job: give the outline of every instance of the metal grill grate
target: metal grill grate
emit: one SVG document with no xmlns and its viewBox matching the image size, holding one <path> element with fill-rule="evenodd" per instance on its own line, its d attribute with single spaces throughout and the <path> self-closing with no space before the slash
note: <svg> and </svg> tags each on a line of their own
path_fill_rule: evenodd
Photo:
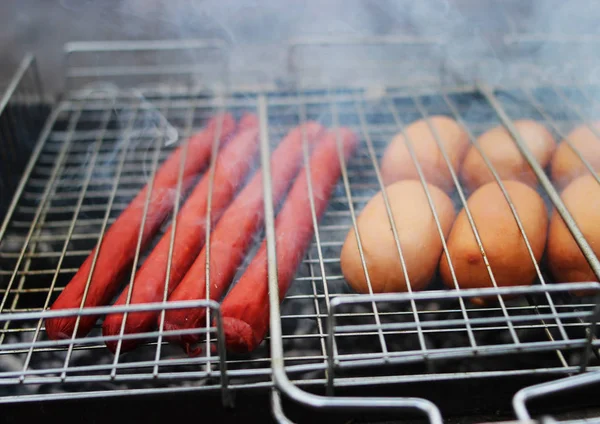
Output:
<svg viewBox="0 0 600 424">
<path fill-rule="evenodd" d="M 19 182 L 19 176 L 23 173 L 26 163 L 47 113 L 35 60 L 32 55 L 27 55 L 24 59 L 6 88 L 4 94 L 0 99 L 0 138 L 2 142 L 0 149 L 0 207 L 0 215 L 3 216 L 9 206 L 11 195 L 16 189 Z"/>
<path fill-rule="evenodd" d="M 574 392 L 598 383 L 600 377 L 600 373 L 596 372 L 590 372 L 569 377 L 525 388 L 516 393 L 513 399 L 513 407 L 516 415 L 520 422 L 525 422 L 531 419 L 531 414 L 527 404 L 537 398 L 548 398 L 552 395 L 562 395 Z M 593 411 L 589 411 L 582 417 L 561 417 L 557 420 L 547 416 L 543 417 L 544 422 L 573 424 L 598 422 L 598 411 L 594 409 Z"/>
<path fill-rule="evenodd" d="M 112 396 L 138 393 L 195 390 L 222 390 L 227 400 L 228 389 L 272 386 L 270 338 L 251 355 L 226 355 L 221 349 L 190 358 L 177 348 L 161 342 L 164 330 L 144 335 L 152 340 L 133 352 L 114 358 L 106 349 L 98 327 L 85 338 L 56 342 L 46 340 L 43 325 L 44 311 L 58 295 L 108 227 L 150 177 L 175 144 L 167 142 L 176 130 L 180 140 L 200 128 L 221 107 L 239 116 L 245 112 L 258 113 L 267 124 L 271 149 L 292 128 L 305 119 L 315 119 L 330 127 L 349 126 L 360 136 L 360 148 L 347 164 L 309 251 L 281 308 L 281 339 L 274 344 L 282 347 L 284 371 L 296 385 L 327 385 L 331 393 L 337 387 L 513 375 L 573 373 L 580 367 L 598 368 L 598 340 L 588 338 L 589 319 L 597 304 L 592 299 L 571 297 L 572 285 L 554 285 L 541 264 L 535 286 L 528 288 L 473 290 L 446 290 L 436 281 L 429 292 L 361 297 L 350 292 L 341 274 L 339 256 L 342 243 L 368 199 L 381 189 L 377 165 L 389 140 L 408 123 L 437 114 L 452 116 L 468 129 L 472 141 L 485 130 L 504 123 L 510 130 L 511 119 L 530 118 L 544 122 L 560 141 L 572 127 L 594 120 L 594 87 L 550 86 L 532 88 L 516 87 L 493 91 L 486 87 L 438 88 L 425 90 L 394 88 L 375 94 L 359 89 L 333 91 L 237 93 L 224 99 L 159 90 L 140 97 L 138 92 L 107 87 L 78 91 L 56 105 L 40 137 L 40 146 L 0 234 L 0 380 L 3 402 L 82 396 Z M 484 293 L 495 295 L 520 294 L 516 299 L 499 298 L 498 307 L 474 307 L 466 300 Z M 562 204 L 548 184 L 539 189 L 549 206 Z M 467 195 L 458 184 L 453 197 L 457 209 L 464 206 Z M 197 329 L 214 341 L 220 339 L 221 328 Z M 584 286 L 598 292 L 600 285 L 590 283 Z M 206 302 L 168 307 L 206 306 Z M 124 307 L 129 312 L 151 306 Z M 218 316 L 218 305 L 209 305 Z M 256 235 L 257 245 L 264 234 Z"/>
</svg>

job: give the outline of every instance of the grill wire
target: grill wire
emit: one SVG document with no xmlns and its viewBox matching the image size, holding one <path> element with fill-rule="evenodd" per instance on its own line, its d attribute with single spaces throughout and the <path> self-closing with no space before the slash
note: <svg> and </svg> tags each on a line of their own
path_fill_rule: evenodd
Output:
<svg viewBox="0 0 600 424">
<path fill-rule="evenodd" d="M 569 287 L 552 285 L 543 259 L 534 288 L 513 299 L 499 298 L 498 306 L 476 307 L 468 303 L 462 290 L 447 291 L 436 278 L 427 292 L 382 299 L 353 295 L 343 278 L 338 260 L 342 243 L 367 201 L 381 189 L 377 167 L 388 141 L 407 124 L 440 113 L 454 118 L 467 128 L 472 140 L 487 129 L 502 124 L 498 111 L 479 87 L 470 87 L 428 90 L 389 89 L 380 97 L 368 96 L 361 90 L 255 94 L 241 93 L 226 98 L 223 104 L 211 97 L 181 95 L 177 93 L 147 94 L 144 101 L 130 92 L 78 91 L 56 105 L 41 136 L 40 150 L 0 236 L 0 391 L 3 402 L 72 396 L 106 396 L 152 392 L 229 389 L 272 386 L 269 339 L 250 355 L 225 355 L 209 349 L 198 357 L 188 358 L 178 347 L 156 342 L 158 335 L 135 351 L 114 358 L 106 349 L 100 334 L 101 321 L 89 336 L 66 342 L 50 342 L 45 337 L 42 312 L 55 299 L 112 222 L 150 178 L 172 149 L 201 127 L 222 106 L 238 118 L 245 112 L 259 113 L 259 97 L 266 98 L 271 148 L 304 119 L 317 120 L 328 127 L 350 126 L 360 138 L 360 147 L 350 160 L 318 227 L 319 243 L 314 240 L 283 303 L 281 316 L 286 373 L 298 385 L 354 386 L 528 374 L 568 374 L 577 371 L 583 356 L 590 316 L 596 304 L 593 299 L 571 297 Z M 496 90 L 491 94 L 511 119 L 529 118 L 543 122 L 559 141 L 575 126 L 589 124 L 594 118 L 581 111 L 594 110 L 595 87 L 549 85 L 542 87 L 518 87 Z M 458 212 L 464 205 L 467 193 L 459 186 L 452 196 Z M 598 341 L 593 337 L 589 369 L 598 369 Z M 178 143 L 166 143 L 165 120 L 180 135 Z M 246 267 L 264 234 L 255 235 L 255 245 L 238 274 Z M 549 208 L 554 206 L 550 195 L 538 188 Z M 205 330 L 215 342 L 218 328 Z M 150 246 L 135 260 L 141 265 Z M 328 330 L 336 332 L 334 340 L 327 339 Z"/>
</svg>

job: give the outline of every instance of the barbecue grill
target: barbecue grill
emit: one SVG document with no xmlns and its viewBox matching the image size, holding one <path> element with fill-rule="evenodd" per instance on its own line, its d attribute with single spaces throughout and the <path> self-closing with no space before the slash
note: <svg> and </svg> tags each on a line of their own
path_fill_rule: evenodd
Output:
<svg viewBox="0 0 600 424">
<path fill-rule="evenodd" d="M 575 126 L 592 122 L 599 88 L 589 80 L 520 79 L 516 81 L 458 80 L 451 63 L 424 76 L 420 84 L 365 84 L 358 79 L 318 86 L 310 83 L 311 71 L 300 57 L 303 49 L 338 49 L 350 45 L 410 51 L 448 47 L 438 38 L 368 37 L 353 39 L 299 39 L 288 42 L 288 82 L 247 87 L 232 85 L 227 44 L 221 40 L 73 43 L 66 45 L 65 89 L 53 103 L 46 103 L 34 56 L 24 58 L 0 103 L 1 204 L 5 218 L 0 229 L 0 401 L 21 414 L 30 413 L 21 404 L 45 405 L 48 411 L 73 399 L 101 399 L 102 405 L 137 404 L 138 399 L 185 399 L 209 404 L 218 396 L 223 405 L 244 411 L 244 404 L 269 396 L 273 415 L 279 422 L 302 418 L 306 410 L 337 411 L 336 417 L 389 415 L 436 423 L 455 414 L 510 418 L 513 394 L 516 416 L 525 423 L 531 415 L 555 413 L 546 405 L 537 405 L 537 412 L 528 412 L 526 403 L 532 398 L 596 382 L 600 368 L 596 323 L 600 308 L 600 283 L 554 284 L 542 260 L 533 286 L 478 289 L 444 289 L 437 280 L 428 291 L 366 295 L 354 294 L 345 283 L 339 264 L 340 247 L 365 203 L 383 187 L 378 164 L 389 139 L 412 121 L 440 114 L 454 118 L 467 130 L 471 143 L 493 125 L 505 126 L 538 178 L 543 199 L 559 211 L 599 279 L 600 264 L 560 198 L 558 192 L 514 128 L 514 119 L 530 118 L 542 122 L 561 140 Z M 114 356 L 106 350 L 99 326 L 89 335 L 60 341 L 48 340 L 43 330 L 45 317 L 98 315 L 113 311 L 110 306 L 64 311 L 47 310 L 110 225 L 140 189 L 151 180 L 159 164 L 177 146 L 219 111 L 256 113 L 260 122 L 260 164 L 265 174 L 265 231 L 257 236 L 254 250 L 267 237 L 271 317 L 269 338 L 254 352 L 246 355 L 226 353 L 218 302 L 207 301 L 122 306 L 120 312 L 206 307 L 216 323 L 193 331 L 202 335 L 202 353 L 192 358 L 165 342 L 164 327 L 143 335 L 146 342 L 133 352 Z M 342 176 L 323 218 L 318 223 L 312 206 L 316 234 L 285 299 L 280 306 L 276 271 L 274 221 L 278 206 L 270 197 L 269 153 L 290 129 L 306 120 L 317 120 L 330 128 L 349 127 L 360 137 L 360 147 L 348 162 L 342 161 Z M 507 35 L 504 43 L 526 49 L 536 38 Z M 454 172 L 456 209 L 465 207 L 467 195 Z M 498 304 L 485 307 L 469 304 L 470 297 L 496 296 Z M 595 404 L 589 396 L 572 402 L 580 408 Z M 185 199 L 184 193 L 177 193 L 173 217 Z M 182 62 L 181 57 L 198 59 L 197 51 L 210 61 Z M 585 289 L 592 295 L 576 298 L 570 292 Z M 146 257 L 137 249 L 136 265 Z M 490 71 L 484 63 L 479 69 L 484 75 Z M 140 337 L 120 334 L 117 339 Z"/>
</svg>

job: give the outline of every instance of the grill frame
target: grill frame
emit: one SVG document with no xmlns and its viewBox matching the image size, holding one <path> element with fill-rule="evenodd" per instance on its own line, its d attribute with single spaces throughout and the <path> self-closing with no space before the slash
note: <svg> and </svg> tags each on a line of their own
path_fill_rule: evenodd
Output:
<svg viewBox="0 0 600 424">
<path fill-rule="evenodd" d="M 259 383 L 254 384 L 230 385 L 227 381 L 236 376 L 235 372 L 230 371 L 227 367 L 228 362 L 225 355 L 216 355 L 208 354 L 205 359 L 196 362 L 218 362 L 222 371 L 212 371 L 209 366 L 207 370 L 198 374 L 196 378 L 207 377 L 213 377 L 222 379 L 222 383 L 207 387 L 203 386 L 192 388 L 181 387 L 181 390 L 221 390 L 224 404 L 231 404 L 230 390 L 258 388 L 269 388 L 276 387 L 286 395 L 303 404 L 316 407 L 345 408 L 352 406 L 363 408 L 379 408 L 383 406 L 403 409 L 408 406 L 429 413 L 432 421 L 437 419 L 434 408 L 422 399 L 403 400 L 382 399 L 378 401 L 370 399 L 361 403 L 354 398 L 343 398 L 339 396 L 332 396 L 335 388 L 343 388 L 347 386 L 374 384 L 378 381 L 377 377 L 360 381 L 355 378 L 346 380 L 334 377 L 340 366 L 335 356 L 328 353 L 334 350 L 333 345 L 326 347 L 322 341 L 323 353 L 320 359 L 324 363 L 312 368 L 301 365 L 285 365 L 291 359 L 285 356 L 285 349 L 283 345 L 286 334 L 282 334 L 281 319 L 295 319 L 280 313 L 278 297 L 276 275 L 273 271 L 275 265 L 273 260 L 274 250 L 270 250 L 270 285 L 272 318 L 271 323 L 271 332 L 277 336 L 270 343 L 271 353 L 261 360 L 266 364 L 261 370 L 265 379 Z M 212 93 L 207 98 L 204 89 L 191 96 L 193 100 L 162 98 L 160 86 L 155 93 L 149 92 L 148 96 L 150 100 L 146 103 L 140 101 L 141 109 L 147 108 L 149 114 L 154 114 L 156 109 L 164 108 L 168 110 L 179 104 L 184 109 L 191 104 L 196 107 L 214 110 L 224 107 L 228 109 L 238 107 L 246 110 L 250 109 L 258 112 L 263 127 L 261 145 L 261 151 L 263 155 L 263 165 L 268 164 L 268 152 L 272 145 L 271 141 L 278 138 L 279 133 L 271 128 L 267 121 L 271 115 L 269 107 L 295 107 L 301 109 L 312 102 L 331 104 L 332 110 L 344 103 L 355 102 L 360 105 L 365 101 L 371 101 L 368 94 L 354 92 L 320 95 L 296 93 L 286 94 L 279 92 L 265 92 L 259 90 L 244 97 L 223 97 L 218 94 Z M 51 113 L 41 134 L 36 148 L 33 154 L 19 186 L 16 191 L 16 195 L 5 220 L 0 230 L 0 240 L 3 239 L 9 225 L 14 223 L 12 217 L 21 197 L 26 195 L 25 186 L 32 181 L 29 177 L 34 171 L 34 165 L 44 157 L 43 149 L 52 139 L 52 129 L 61 114 L 66 112 L 70 120 L 79 107 L 80 113 L 87 112 L 86 108 L 81 105 L 85 102 L 90 102 L 91 108 L 100 112 L 105 112 L 120 105 L 112 96 L 115 96 L 126 103 L 131 100 L 135 101 L 138 92 L 134 91 L 130 92 L 120 90 L 116 93 L 110 91 L 108 98 L 105 91 L 96 92 L 87 90 L 76 90 L 67 93 L 66 97 L 59 102 Z M 362 302 L 374 304 L 379 301 L 403 301 L 411 303 L 414 316 L 420 317 L 416 310 L 415 302 L 427 298 L 431 300 L 438 300 L 445 297 L 456 297 L 462 299 L 473 296 L 508 294 L 520 291 L 527 294 L 544 294 L 548 299 L 552 299 L 551 293 L 564 292 L 576 286 L 570 285 L 555 285 L 551 286 L 537 286 L 527 289 L 482 289 L 454 294 L 450 292 L 434 292 L 376 296 L 352 295 L 353 300 L 347 302 L 346 297 L 336 297 L 340 300 L 332 300 L 331 308 L 325 315 L 317 311 L 315 319 L 322 324 L 323 318 L 332 324 L 336 317 L 334 310 L 346 303 L 355 302 Z M 432 93 L 443 93 L 447 96 L 457 95 L 463 93 L 474 93 L 486 99 L 498 115 L 499 119 L 510 131 L 512 121 L 496 98 L 496 90 L 483 84 L 453 88 L 441 87 L 408 90 L 404 87 L 387 87 L 384 96 L 410 98 L 415 104 L 417 109 L 426 110 L 421 100 L 425 96 Z M 366 153 L 374 167 L 377 162 L 375 151 L 370 134 L 370 126 L 363 111 L 357 127 L 361 134 L 361 139 L 366 139 Z M 119 396 L 129 394 L 158 393 L 176 392 L 180 389 L 172 389 L 150 388 L 146 390 L 114 390 L 110 392 L 88 393 L 79 393 L 80 397 L 101 396 Z M 55 313 L 23 311 L 23 314 L 0 315 L 0 321 L 27 319 L 38 319 L 40 324 L 42 318 L 52 315 L 65 315 L 64 312 Z M 273 245 L 273 221 L 275 209 L 266 195 L 265 202 L 265 207 L 267 211 L 266 226 L 268 244 Z M 67 396 L 72 397 L 73 393 L 36 397 L 19 396 L 0 399 L 1 402 L 34 401 L 45 399 L 62 399 Z M 518 146 L 529 161 L 544 186 L 544 171 L 531 162 L 531 157 L 527 158 L 527 152 L 523 142 L 513 128 L 511 132 Z M 585 370 L 592 348 L 598 345 L 590 338 L 581 343 L 584 352 L 579 370 Z M 308 380 L 290 378 L 290 375 L 308 370 L 324 372 L 327 377 Z M 320 340 L 326 340 L 331 344 L 335 339 L 334 335 L 336 326 L 329 324 L 325 332 L 322 327 L 318 336 Z M 326 384 L 328 397 L 316 397 L 303 389 Z M 110 133 L 105 128 L 93 133 L 79 134 L 82 141 L 94 137 L 103 142 L 104 136 Z M 71 138 L 71 142 L 77 141 L 77 137 L 72 137 L 77 131 L 71 131 L 70 137 L 68 129 L 63 140 L 58 139 L 59 147 L 66 152 L 69 148 L 67 141 Z M 219 324 L 216 328 L 206 329 L 206 334 L 215 333 L 217 341 L 222 341 L 222 329 Z M 214 310 L 217 317 L 219 316 L 217 304 L 201 301 L 196 306 L 207 306 Z M 151 307 L 160 308 L 162 304 L 155 304 L 151 306 L 137 307 L 124 307 L 122 311 L 132 311 Z M 73 343 L 88 342 L 95 339 L 87 337 L 80 340 L 71 340 L 69 349 L 73 349 Z M 557 319 L 560 323 L 560 314 L 553 310 L 546 316 L 550 319 Z M 309 256 L 309 267 L 312 271 L 312 264 L 316 261 L 324 269 L 326 264 Z M 390 361 L 381 354 L 380 362 L 376 364 L 355 364 L 358 365 L 382 365 Z M 600 287 L 597 283 L 580 286 L 598 291 Z M 571 373 L 576 371 L 578 367 L 568 367 L 558 373 Z M 429 381 L 430 377 L 425 375 L 421 377 L 413 377 L 412 381 Z M 274 391 L 272 403 L 278 411 L 279 405 L 277 395 Z M 64 368 L 57 382 L 65 380 L 68 369 Z M 311 281 L 314 288 L 314 281 L 324 280 L 324 277 L 313 277 L 303 281 Z M 456 376 L 438 376 L 443 379 L 462 379 L 458 375 Z M 560 206 L 560 199 L 555 191 L 554 204 Z M 349 191 L 353 189 L 348 181 L 344 181 L 344 187 Z M 492 376 L 482 371 L 481 376 L 474 372 L 472 377 Z M 191 124 L 183 134 L 189 134 L 195 127 Z M 592 253 L 590 261 L 598 266 L 598 261 Z M 47 195 L 41 200 L 42 204 L 50 199 L 50 190 Z M 265 178 L 265 190 L 269 191 L 269 178 Z M 578 241 L 583 241 L 584 250 L 592 251 L 580 237 Z M 333 127 L 337 126 L 335 120 L 336 113 L 332 111 Z M 151 364 L 155 368 L 163 363 L 158 360 Z M 339 277 L 334 275 L 326 279 L 328 283 Z M 595 306 L 594 317 L 598 314 L 597 303 L 587 306 Z M 307 113 L 299 111 L 300 122 Z M 379 379 L 379 382 L 389 384 L 392 380 Z M 164 133 L 160 131 L 146 136 L 151 137 Z M 398 128 L 402 128 L 403 124 L 396 120 L 395 124 Z M 15 379 L 15 385 L 24 382 L 19 374 L 18 383 Z M 70 45 L 69 49 L 85 48 L 85 45 L 74 47 Z M 36 67 L 33 62 L 28 62 L 26 70 L 31 66 Z M 118 136 L 122 131 L 116 130 L 112 136 Z M 557 370 L 547 370 L 550 375 L 555 374 Z M 545 347 L 552 350 L 559 344 Z M 156 154 L 155 167 L 158 162 L 160 156 Z M 315 290 L 314 295 L 317 304 L 319 299 Z M 423 354 L 421 359 L 427 361 L 427 355 Z M 21 254 L 16 260 L 26 259 Z M 71 313 L 76 315 L 82 313 L 76 310 Z M 181 93 L 176 92 L 170 94 L 175 97 Z M 152 45 L 143 45 L 147 49 L 151 49 Z M 553 132 L 560 133 L 554 125 Z M 578 117 L 585 119 L 584 115 L 579 113 Z M 163 335 L 164 331 L 160 331 L 155 335 Z M 131 189 L 130 196 L 134 193 L 136 189 Z M 67 269 L 66 272 L 74 272 L 74 269 Z M 5 290 L 3 304 L 7 298 Z M 108 311 L 107 307 L 97 311 Z M 107 224 L 111 221 L 106 219 L 103 224 Z M 51 189 L 51 184 L 47 184 L 46 188 Z M 173 307 L 182 306 L 191 306 L 187 305 L 173 305 Z M 462 312 L 466 313 L 466 309 L 463 305 Z M 554 189 L 550 182 L 550 192 Z M 15 279 L 18 274 L 14 274 L 11 279 Z M 381 324 L 376 330 L 381 332 Z M 557 86 L 551 86 L 559 92 Z M 392 110 L 396 107 L 392 101 Z M 551 309 L 553 308 L 551 300 L 549 300 Z M 593 327 L 589 334 L 594 334 Z M 100 154 L 98 149 L 95 158 Z M 61 168 L 57 167 L 57 175 Z M 420 180 L 424 181 L 423 173 Z M 36 214 L 42 209 L 36 209 Z M 35 332 L 40 332 L 41 326 Z M 99 343 L 103 339 L 96 339 Z M 93 173 L 90 169 L 90 178 Z M 470 134 L 472 141 L 474 136 Z M 363 203 L 365 199 L 359 199 Z M 117 359 L 113 365 L 117 364 Z M 408 378 L 405 382 L 412 379 Z"/>
</svg>

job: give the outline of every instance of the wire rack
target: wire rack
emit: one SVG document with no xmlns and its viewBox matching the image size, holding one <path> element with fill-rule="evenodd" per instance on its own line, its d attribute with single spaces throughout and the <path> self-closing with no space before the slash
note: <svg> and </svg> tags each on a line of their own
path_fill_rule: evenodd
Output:
<svg viewBox="0 0 600 424">
<path fill-rule="evenodd" d="M 166 86 L 143 90 L 104 84 L 68 92 L 54 107 L 41 132 L 0 231 L 0 402 L 206 390 L 221 391 L 224 403 L 231 403 L 231 390 L 275 387 L 289 397 L 311 406 L 419 409 L 435 422 L 440 416 L 433 405 L 422 399 L 347 399 L 334 394 L 348 387 L 530 375 L 561 376 L 598 368 L 599 354 L 593 317 L 599 304 L 594 297 L 573 297 L 569 291 L 583 288 L 600 293 L 599 283 L 554 284 L 541 261 L 534 286 L 462 290 L 457 280 L 455 290 L 446 290 L 437 280 L 424 292 L 356 296 L 346 285 L 338 262 L 342 243 L 368 200 L 382 188 L 378 164 L 388 141 L 411 122 L 440 114 L 453 117 L 466 129 L 473 144 L 479 134 L 496 125 L 505 125 L 539 178 L 539 192 L 550 207 L 557 207 L 598 276 L 600 265 L 543 170 L 532 157 L 511 122 L 528 117 L 543 122 L 559 141 L 574 127 L 594 120 L 596 88 L 575 84 L 492 88 L 484 84 L 456 87 L 439 86 L 426 88 L 388 87 L 376 93 L 366 89 L 237 92 L 223 97 L 202 91 L 186 92 Z M 100 239 L 103 233 L 149 179 L 170 151 L 221 109 L 240 117 L 245 112 L 257 113 L 262 125 L 261 150 L 268 153 L 290 129 L 309 118 L 332 128 L 348 126 L 359 136 L 360 146 L 352 158 L 342 165 L 342 176 L 285 300 L 279 306 L 273 248 L 269 253 L 270 278 L 271 336 L 251 355 L 225 353 L 220 342 L 197 357 L 188 357 L 179 348 L 163 342 L 165 330 L 139 335 L 147 341 L 135 351 L 115 357 L 106 350 L 99 323 L 89 336 L 62 341 L 48 341 L 43 330 L 45 317 L 107 313 L 111 307 L 55 312 L 46 311 Z M 121 311 L 208 306 L 217 318 L 217 326 L 196 329 L 209 343 L 223 341 L 217 302 L 200 301 L 191 303 L 124 306 Z M 255 235 L 256 243 L 239 272 L 243 271 L 263 236 L 272 247 L 275 207 L 266 195 L 265 232 Z M 457 210 L 465 206 L 468 194 L 453 175 L 457 187 L 452 197 Z M 475 307 L 467 299 L 484 295 L 498 297 L 496 306 Z M 328 397 L 319 397 L 305 390 L 325 386 Z M 272 392 L 274 409 L 284 417 L 277 391 Z M 175 130 L 179 141 L 166 142 Z M 179 193 L 175 200 L 182 204 L 186 193 Z M 148 250 L 137 254 L 141 264 Z M 265 188 L 269 188 L 269 174 L 266 168 Z M 86 50 L 82 46 L 71 46 L 72 51 Z"/>
<path fill-rule="evenodd" d="M 0 136 L 2 140 L 2 147 L 0 151 L 0 194 L 0 215 L 4 215 L 10 200 L 10 195 L 16 188 L 19 182 L 19 178 L 23 171 L 47 112 L 43 103 L 43 94 L 41 84 L 33 56 L 27 55 L 24 59 L 9 83 L 0 101 Z"/>
<path fill-rule="evenodd" d="M 548 400 L 555 396 L 553 400 L 561 399 L 557 396 L 568 394 L 577 394 L 577 390 L 587 389 L 591 386 L 597 385 L 600 380 L 600 373 L 596 371 L 577 375 L 525 388 L 516 393 L 513 399 L 513 407 L 517 418 L 523 422 L 531 421 L 532 413 L 527 404 L 539 400 Z M 597 409 L 583 417 L 579 417 L 575 418 L 571 417 L 555 419 L 551 416 L 547 415 L 542 416 L 542 422 L 549 423 L 569 423 L 569 424 L 598 422 L 599 418 Z"/>
</svg>

